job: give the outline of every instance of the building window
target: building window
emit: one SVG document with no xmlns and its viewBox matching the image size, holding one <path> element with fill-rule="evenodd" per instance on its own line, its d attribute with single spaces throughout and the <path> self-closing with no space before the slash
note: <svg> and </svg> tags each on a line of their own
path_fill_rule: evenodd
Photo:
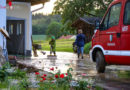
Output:
<svg viewBox="0 0 130 90">
<path fill-rule="evenodd" d="M 17 35 L 21 35 L 22 33 L 22 24 L 18 23 L 17 26 Z"/>
<path fill-rule="evenodd" d="M 13 31 L 14 27 L 13 24 L 10 24 L 9 27 L 9 33 L 11 36 L 14 32 L 13 33 L 14 29 Z"/>
</svg>

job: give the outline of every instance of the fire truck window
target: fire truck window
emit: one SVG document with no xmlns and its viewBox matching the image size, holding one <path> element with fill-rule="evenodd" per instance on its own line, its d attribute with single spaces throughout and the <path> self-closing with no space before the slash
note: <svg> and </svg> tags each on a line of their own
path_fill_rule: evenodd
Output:
<svg viewBox="0 0 130 90">
<path fill-rule="evenodd" d="M 126 25 L 130 25 L 130 3 L 129 1 L 126 5 L 125 11 L 124 24 Z"/>
<path fill-rule="evenodd" d="M 108 24 L 109 12 L 108 12 L 103 22 L 102 29 L 104 30 L 108 29 Z"/>
<path fill-rule="evenodd" d="M 114 4 L 111 8 L 109 20 L 109 25 L 108 23 L 109 28 L 113 26 L 114 26 L 118 25 L 119 21 L 120 13 L 121 8 L 121 4 L 116 4 L 115 6 Z"/>
</svg>

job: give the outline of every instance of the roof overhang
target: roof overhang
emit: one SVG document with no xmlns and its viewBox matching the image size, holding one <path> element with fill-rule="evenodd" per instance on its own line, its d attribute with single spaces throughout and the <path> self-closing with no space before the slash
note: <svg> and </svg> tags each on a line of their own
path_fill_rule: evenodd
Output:
<svg viewBox="0 0 130 90">
<path fill-rule="evenodd" d="M 71 26 L 72 27 L 77 27 L 75 26 L 79 25 L 79 23 L 83 22 L 83 23 L 87 25 L 87 24 L 92 25 L 93 25 L 93 24 L 87 21 L 83 18 L 80 17 L 80 18 L 73 22 Z"/>
<path fill-rule="evenodd" d="M 84 24 L 88 24 L 92 26 L 95 26 L 95 21 L 101 21 L 101 18 L 97 17 L 87 17 L 83 18 L 81 17 L 77 19 L 77 20 L 72 23 L 71 27 L 75 27 L 81 22 L 86 23 Z"/>
<path fill-rule="evenodd" d="M 30 2 L 31 4 L 31 5 L 44 4 L 46 2 L 51 1 L 49 0 L 14 0 L 12 1 L 21 2 Z"/>
</svg>

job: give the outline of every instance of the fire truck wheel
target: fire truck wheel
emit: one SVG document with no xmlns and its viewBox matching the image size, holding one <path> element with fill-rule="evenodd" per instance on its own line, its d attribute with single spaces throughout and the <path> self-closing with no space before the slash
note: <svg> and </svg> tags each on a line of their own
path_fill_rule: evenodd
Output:
<svg viewBox="0 0 130 90">
<path fill-rule="evenodd" d="M 105 71 L 105 65 L 106 67 L 104 56 L 102 52 L 100 51 L 99 50 L 96 54 L 96 68 L 98 73 L 104 73 Z"/>
</svg>

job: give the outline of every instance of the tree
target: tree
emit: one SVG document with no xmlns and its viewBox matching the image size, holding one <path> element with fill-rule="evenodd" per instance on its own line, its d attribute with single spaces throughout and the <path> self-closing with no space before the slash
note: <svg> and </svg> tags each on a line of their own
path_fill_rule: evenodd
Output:
<svg viewBox="0 0 130 90">
<path fill-rule="evenodd" d="M 47 31 L 48 26 L 51 22 L 55 21 L 61 23 L 60 20 L 61 22 L 61 18 L 60 15 L 48 15 L 48 16 L 41 14 L 35 14 L 37 15 L 33 15 L 32 18 L 33 18 L 32 23 L 32 29 L 33 35 L 45 35 L 46 33 L 46 29 Z"/>
<path fill-rule="evenodd" d="M 100 17 L 103 16 L 104 12 L 105 11 L 112 0 L 58 0 L 55 2 L 55 6 L 53 12 L 55 14 L 60 14 L 62 18 L 62 22 L 64 26 L 63 25 L 63 30 L 67 31 L 70 30 L 72 31 L 71 25 L 73 22 L 74 21 L 80 17 L 83 17 L 85 15 L 89 15 L 96 16 Z"/>
<path fill-rule="evenodd" d="M 57 38 L 58 38 L 62 35 L 64 34 L 61 32 L 62 24 L 54 21 L 55 22 L 53 22 L 49 25 L 47 30 L 46 33 L 46 34 L 50 36 L 53 35 Z"/>
</svg>

